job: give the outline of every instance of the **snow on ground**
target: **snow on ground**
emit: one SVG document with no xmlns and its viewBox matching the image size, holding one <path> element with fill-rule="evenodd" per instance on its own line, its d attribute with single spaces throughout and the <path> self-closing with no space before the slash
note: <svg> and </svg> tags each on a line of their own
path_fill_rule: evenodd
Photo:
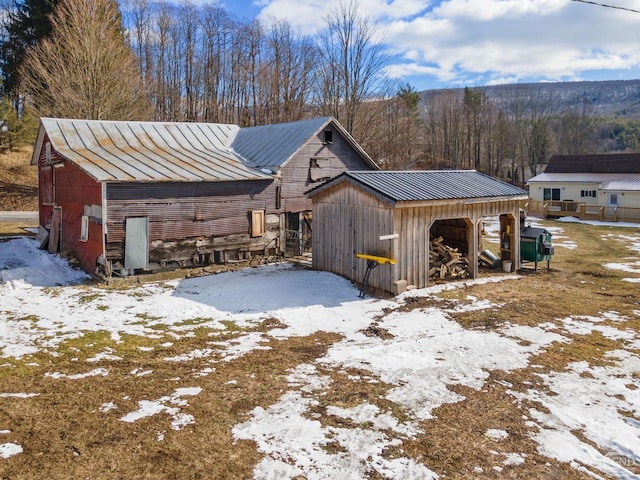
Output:
<svg viewBox="0 0 640 480">
<path fill-rule="evenodd" d="M 464 399 L 449 388 L 454 384 L 482 390 L 492 369 L 506 371 L 528 367 L 532 356 L 553 342 L 571 342 L 571 336 L 597 331 L 629 348 L 610 353 L 607 367 L 573 363 L 566 371 L 540 374 L 547 391 L 510 392 L 516 401 L 538 402 L 544 408 L 527 411 L 541 452 L 550 457 L 621 478 L 638 478 L 619 459 L 640 464 L 640 390 L 632 388 L 640 371 L 639 355 L 629 352 L 640 347 L 640 334 L 624 327 L 624 319 L 615 312 L 603 312 L 600 317 L 572 317 L 550 320 L 533 327 L 507 324 L 497 331 L 465 330 L 442 309 L 430 308 L 381 315 L 411 296 L 425 296 L 464 285 L 454 283 L 406 293 L 392 300 L 360 299 L 357 290 L 347 280 L 325 272 L 310 271 L 283 263 L 212 276 L 144 285 L 120 291 L 68 286 L 83 280 L 85 275 L 69 268 L 64 261 L 37 249 L 34 241 L 22 238 L 0 243 L 0 355 L 8 365 L 38 351 L 53 355 L 63 341 L 98 331 L 107 332 L 116 343 L 126 334 L 157 338 L 190 336 L 198 326 L 223 331 L 228 321 L 248 327 L 271 317 L 283 324 L 266 332 L 246 332 L 231 340 L 219 342 L 213 334 L 209 347 L 164 360 L 168 362 L 183 362 L 206 357 L 210 366 L 193 376 L 203 376 L 215 371 L 215 362 L 229 362 L 264 345 L 271 338 L 306 336 L 322 330 L 343 335 L 316 364 L 303 364 L 289 372 L 289 388 L 272 406 L 255 408 L 247 421 L 234 427 L 234 438 L 253 440 L 264 457 L 254 471 L 256 478 L 288 478 L 303 474 L 308 478 L 365 478 L 371 468 L 385 477 L 409 479 L 438 478 L 429 467 L 407 457 L 390 458 L 382 452 L 420 433 L 420 425 L 440 405 Z M 350 380 L 390 383 L 387 399 L 401 406 L 407 415 L 405 422 L 367 402 L 348 408 L 326 404 L 326 416 L 353 420 L 354 428 L 333 427 L 311 410 L 318 404 L 317 398 L 332 382 L 319 368 L 340 369 L 356 368 L 363 374 Z M 121 421 L 132 423 L 152 414 L 169 413 L 174 431 L 199 420 L 181 409 L 197 401 L 200 387 L 188 387 L 152 401 L 140 400 L 138 410 L 122 413 Z M 110 375 L 108 367 L 90 368 L 91 363 L 117 360 L 110 348 L 89 358 L 86 373 L 49 372 L 47 376 L 82 381 L 85 377 Z M 495 471 L 527 464 L 526 454 L 496 454 Z M 19 443 L 0 443 L 1 459 L 24 452 Z M 374 322 L 392 335 L 385 339 L 361 333 Z M 499 307 L 470 296 L 464 309 L 483 309 Z M 484 436 L 497 442 L 509 435 L 504 431 L 490 428 Z M 0 391 L 0 395 L 26 399 L 35 395 Z M 476 281 L 513 281 L 515 274 Z M 117 408 L 116 402 L 106 402 L 95 414 Z M 638 246 L 637 236 L 617 239 Z M 130 375 L 150 375 L 154 372 L 133 370 Z M 573 433 L 580 430 L 589 443 Z M 554 230 L 554 243 L 561 230 Z M 340 448 L 325 448 L 336 443 Z"/>
</svg>

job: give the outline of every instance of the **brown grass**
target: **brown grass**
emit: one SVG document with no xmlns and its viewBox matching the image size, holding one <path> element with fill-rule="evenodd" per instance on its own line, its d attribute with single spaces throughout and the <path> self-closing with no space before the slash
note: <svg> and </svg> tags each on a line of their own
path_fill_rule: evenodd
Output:
<svg viewBox="0 0 640 480">
<path fill-rule="evenodd" d="M 38 209 L 38 186 L 37 167 L 30 165 L 32 151 L 32 147 L 22 147 L 13 151 L 0 153 L 0 211 L 34 211 Z"/>
<path fill-rule="evenodd" d="M 262 457 L 251 441 L 233 441 L 231 427 L 250 418 L 255 406 L 268 407 L 290 388 L 285 380 L 289 370 L 302 363 L 313 363 L 322 357 L 330 346 L 341 339 L 339 335 L 319 332 L 311 336 L 268 341 L 269 350 L 256 350 L 232 362 L 221 362 L 217 356 L 183 362 L 168 362 L 164 359 L 211 346 L 211 340 L 231 339 L 247 331 L 263 331 L 283 327 L 277 319 L 267 319 L 252 329 L 243 329 L 229 322 L 224 333 L 198 326 L 193 337 L 185 337 L 166 347 L 162 344 L 172 339 L 164 327 L 157 328 L 158 338 L 123 337 L 120 344 L 101 331 L 61 344 L 57 357 L 42 353 L 21 361 L 0 362 L 0 383 L 4 392 L 40 392 L 33 398 L 3 398 L 0 402 L 0 429 L 10 430 L 0 441 L 23 444 L 25 453 L 0 461 L 0 479 L 52 478 L 221 479 L 251 478 L 253 469 Z M 541 404 L 517 401 L 506 390 L 546 389 L 538 373 L 564 370 L 570 362 L 586 361 L 593 365 L 608 365 L 607 352 L 624 346 L 597 333 L 572 336 L 571 342 L 552 344 L 530 360 L 537 368 L 487 372 L 488 378 L 481 390 L 452 385 L 448 388 L 466 398 L 462 401 L 437 407 L 433 418 L 420 423 L 425 432 L 383 452 L 387 458 L 410 457 L 449 479 L 586 479 L 590 477 L 562 463 L 542 456 L 531 436 L 536 431 L 527 425 L 529 408 L 545 411 Z M 465 287 L 433 297 L 412 299 L 398 309 L 405 310 L 438 306 L 467 329 L 496 330 L 507 323 L 533 326 L 543 322 L 560 323 L 566 316 L 599 316 L 602 312 L 615 311 L 630 318 L 627 322 L 604 321 L 600 324 L 640 331 L 640 320 L 635 312 L 640 308 L 638 286 L 620 279 L 630 275 L 602 268 L 601 264 L 633 255 L 622 242 L 602 242 L 601 235 L 613 232 L 629 234 L 628 230 L 565 224 L 561 225 L 580 248 L 571 251 L 558 246 L 550 270 L 522 272 L 518 279 Z M 327 414 L 327 406 L 352 407 L 366 402 L 378 406 L 381 412 L 391 411 L 400 422 L 411 419 L 410 413 L 385 398 L 392 385 L 374 381 L 366 370 L 335 369 L 321 363 L 320 374 L 332 377 L 328 390 L 314 394 L 318 403 L 307 414 L 325 424 L 345 428 L 368 427 Z M 177 387 L 202 387 L 200 395 L 185 398 L 189 404 L 182 411 L 194 415 L 196 423 L 176 432 L 169 427 L 170 417 L 163 413 L 128 424 L 119 420 L 124 414 L 138 409 L 139 400 L 154 400 L 173 393 Z M 73 380 L 45 377 L 46 372 L 82 373 L 98 367 L 108 368 L 109 376 Z M 468 301 L 468 296 L 490 300 L 496 307 L 472 312 L 455 312 L 455 306 Z M 123 360 L 86 363 L 87 359 L 108 347 Z M 377 320 L 364 332 L 392 341 Z M 525 464 L 513 466 L 503 464 L 507 453 L 522 454 Z M 489 428 L 506 430 L 509 436 L 496 441 L 484 435 Z M 81 301 L 100 304 L 100 297 L 79 289 Z M 105 402 L 115 402 L 116 410 L 99 412 Z M 209 366 L 216 370 L 206 376 L 196 375 Z M 339 452 L 340 445 L 325 445 L 328 452 Z M 152 370 L 151 374 L 138 377 L 130 372 Z M 383 478 L 372 469 L 369 478 Z M 153 347 L 153 351 L 141 351 L 138 347 Z M 207 319 L 193 319 L 194 326 Z"/>
</svg>

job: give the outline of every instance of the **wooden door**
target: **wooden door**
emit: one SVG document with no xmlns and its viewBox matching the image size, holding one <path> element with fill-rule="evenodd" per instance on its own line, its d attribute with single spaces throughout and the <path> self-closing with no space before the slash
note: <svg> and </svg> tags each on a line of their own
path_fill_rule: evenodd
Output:
<svg viewBox="0 0 640 480">
<path fill-rule="evenodd" d="M 62 215 L 62 208 L 57 206 L 53 208 L 49 238 L 48 251 L 51 253 L 56 253 L 60 251 L 60 239 L 61 235 Z"/>
</svg>

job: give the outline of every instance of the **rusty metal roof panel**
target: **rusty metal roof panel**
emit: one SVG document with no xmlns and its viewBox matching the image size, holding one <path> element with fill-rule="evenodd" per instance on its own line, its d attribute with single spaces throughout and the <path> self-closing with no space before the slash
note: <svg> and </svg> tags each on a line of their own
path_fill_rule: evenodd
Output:
<svg viewBox="0 0 640 480">
<path fill-rule="evenodd" d="M 325 190 L 343 179 L 350 179 L 394 202 L 407 201 L 425 201 L 469 199 L 499 197 L 526 196 L 527 192 L 517 187 L 474 170 L 442 170 L 438 171 L 348 171 L 309 192 L 313 196 L 313 192 Z"/>
<path fill-rule="evenodd" d="M 42 118 L 41 122 L 54 149 L 61 155 L 79 166 L 97 181 L 150 181 L 213 181 L 265 179 L 271 177 L 248 164 L 239 156 L 230 151 L 230 146 L 240 128 L 233 125 L 198 123 L 122 122 Z"/>
</svg>

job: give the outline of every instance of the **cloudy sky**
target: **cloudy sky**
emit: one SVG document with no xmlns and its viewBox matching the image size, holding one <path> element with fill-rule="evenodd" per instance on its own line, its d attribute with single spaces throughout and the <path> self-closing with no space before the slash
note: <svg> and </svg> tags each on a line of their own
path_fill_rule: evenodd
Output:
<svg viewBox="0 0 640 480">
<path fill-rule="evenodd" d="M 374 21 L 394 57 L 387 71 L 393 76 L 420 89 L 471 86 L 523 82 L 632 79 L 640 78 L 640 13 L 570 0 L 358 0 L 360 11 Z M 314 34 L 321 27 L 328 12 L 337 7 L 339 0 L 220 0 L 225 9 L 239 18 L 257 18 L 267 23 L 273 19 L 286 19 L 304 34 Z M 595 0 L 599 3 L 640 11 L 640 0 Z"/>
</svg>

